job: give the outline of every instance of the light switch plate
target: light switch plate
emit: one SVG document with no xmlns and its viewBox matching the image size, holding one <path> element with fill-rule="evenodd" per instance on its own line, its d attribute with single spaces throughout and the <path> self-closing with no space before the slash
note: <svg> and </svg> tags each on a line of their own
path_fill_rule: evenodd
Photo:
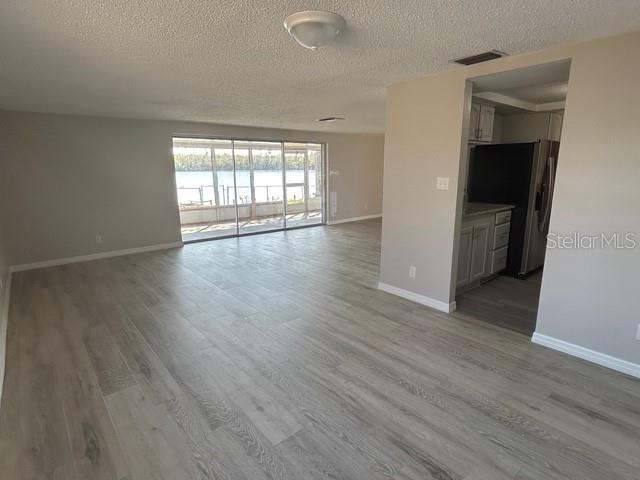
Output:
<svg viewBox="0 0 640 480">
<path fill-rule="evenodd" d="M 448 190 L 449 188 L 449 177 L 437 177 L 437 190 Z"/>
</svg>

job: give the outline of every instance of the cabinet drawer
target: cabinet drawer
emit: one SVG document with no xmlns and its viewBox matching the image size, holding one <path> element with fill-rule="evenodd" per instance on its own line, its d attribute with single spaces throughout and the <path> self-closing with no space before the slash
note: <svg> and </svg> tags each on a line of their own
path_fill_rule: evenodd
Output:
<svg viewBox="0 0 640 480">
<path fill-rule="evenodd" d="M 497 273 L 506 268 L 507 260 L 507 252 L 509 248 L 505 247 L 498 250 L 492 251 L 491 272 L 492 274 Z"/>
<path fill-rule="evenodd" d="M 496 250 L 506 246 L 509 240 L 510 227 L 510 223 L 505 223 L 507 224 L 502 224 L 495 227 L 494 241 L 493 246 L 493 250 Z"/>
<path fill-rule="evenodd" d="M 495 225 L 500 225 L 505 223 L 509 223 L 511 218 L 511 210 L 507 210 L 509 211 L 500 212 L 495 215 Z"/>
</svg>

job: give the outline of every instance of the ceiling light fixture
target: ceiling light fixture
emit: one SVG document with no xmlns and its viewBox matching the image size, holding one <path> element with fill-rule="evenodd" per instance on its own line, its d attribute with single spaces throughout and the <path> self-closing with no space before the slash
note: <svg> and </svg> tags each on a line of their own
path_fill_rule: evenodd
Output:
<svg viewBox="0 0 640 480">
<path fill-rule="evenodd" d="M 337 121 L 345 120 L 344 119 L 343 117 L 325 117 L 317 119 L 318 122 L 329 123 Z"/>
<path fill-rule="evenodd" d="M 324 46 L 332 41 L 344 30 L 346 23 L 342 16 L 326 11 L 302 11 L 287 16 L 284 22 L 284 27 L 297 43 L 304 47 L 315 51 L 320 47 Z"/>
</svg>

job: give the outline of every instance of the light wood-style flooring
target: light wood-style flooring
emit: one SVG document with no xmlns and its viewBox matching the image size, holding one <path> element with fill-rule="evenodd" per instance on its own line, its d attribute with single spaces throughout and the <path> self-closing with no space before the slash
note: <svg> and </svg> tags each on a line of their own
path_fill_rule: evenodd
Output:
<svg viewBox="0 0 640 480">
<path fill-rule="evenodd" d="M 330 227 L 320 227 L 190 245 L 182 249 L 121 257 L 20 273 L 14 275 L 8 336 L 7 372 L 0 416 L 0 478 L 9 480 L 186 479 L 424 479 L 454 480 L 551 479 L 640 479 L 640 381 L 531 344 L 527 337 L 461 314 L 448 316 L 377 290 L 381 222 L 369 221 Z"/>
</svg>

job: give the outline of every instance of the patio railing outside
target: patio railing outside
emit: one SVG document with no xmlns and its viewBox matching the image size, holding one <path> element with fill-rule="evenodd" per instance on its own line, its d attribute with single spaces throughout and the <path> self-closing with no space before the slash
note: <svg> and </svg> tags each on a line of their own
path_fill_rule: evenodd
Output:
<svg viewBox="0 0 640 480">
<path fill-rule="evenodd" d="M 202 185 L 198 187 L 177 187 L 180 204 L 181 207 L 200 206 L 215 206 L 215 201 L 212 194 L 210 199 L 205 198 L 207 190 L 212 192 L 215 185 Z M 282 185 L 268 185 L 266 186 L 254 186 L 256 201 L 252 203 L 267 203 L 281 201 L 283 196 L 283 189 Z M 220 200 L 221 205 L 235 205 L 235 200 L 234 187 L 231 185 L 219 185 Z M 238 187 L 238 204 L 251 204 L 251 187 Z M 181 195 L 181 192 L 197 192 L 196 200 L 183 200 L 192 195 Z"/>
</svg>

